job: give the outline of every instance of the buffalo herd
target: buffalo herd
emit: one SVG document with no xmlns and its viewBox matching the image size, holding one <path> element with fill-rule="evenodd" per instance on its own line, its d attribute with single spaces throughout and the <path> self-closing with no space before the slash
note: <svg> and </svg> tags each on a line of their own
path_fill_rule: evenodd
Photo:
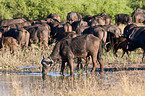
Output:
<svg viewBox="0 0 145 96">
<path fill-rule="evenodd" d="M 126 52 L 129 56 L 129 51 L 132 51 L 138 48 L 142 48 L 144 52 L 143 51 L 143 56 L 142 60 L 144 61 L 145 49 L 145 27 L 141 26 L 137 26 L 136 23 L 145 23 L 145 9 L 138 8 L 132 13 L 132 17 L 127 14 L 117 14 L 115 17 L 115 24 L 112 23 L 112 19 L 108 14 L 104 12 L 98 15 L 86 15 L 82 16 L 79 12 L 69 12 L 66 17 L 66 21 L 61 22 L 61 18 L 60 18 L 59 14 L 50 14 L 47 18 L 33 21 L 29 21 L 23 18 L 14 19 L 10 19 L 0 20 L 0 48 L 4 50 L 9 49 L 13 53 L 19 49 L 16 48 L 21 48 L 23 51 L 27 48 L 31 48 L 32 44 L 38 44 L 41 48 L 48 49 L 50 44 L 55 43 L 54 47 L 51 54 L 47 58 L 43 58 L 41 62 L 42 66 L 43 77 L 46 73 L 49 66 L 50 68 L 55 62 L 59 61 L 62 63 L 60 72 L 63 76 L 63 72 L 65 67 L 65 62 L 70 68 L 70 74 L 73 75 L 73 59 L 77 57 L 78 63 L 78 68 L 80 63 L 82 67 L 81 57 L 82 59 L 83 57 L 86 61 L 85 67 L 87 67 L 88 62 L 91 56 L 93 65 L 92 72 L 94 72 L 98 61 L 100 65 L 100 72 L 103 73 L 103 67 L 102 52 L 105 50 L 107 53 L 111 48 L 116 57 L 118 49 L 122 49 L 123 51 L 122 57 Z M 123 35 L 121 31 L 120 31 L 119 24 L 125 24 Z"/>
</svg>

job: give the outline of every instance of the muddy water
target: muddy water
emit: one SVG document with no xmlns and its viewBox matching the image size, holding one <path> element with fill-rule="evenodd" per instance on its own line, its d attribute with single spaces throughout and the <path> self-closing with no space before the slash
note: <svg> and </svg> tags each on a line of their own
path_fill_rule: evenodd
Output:
<svg viewBox="0 0 145 96">
<path fill-rule="evenodd" d="M 42 75 L 41 73 L 33 72 L 34 73 L 24 72 L 10 72 L 4 73 L 0 72 L 0 96 L 14 96 L 11 94 L 15 94 L 14 95 L 19 93 L 19 91 L 17 92 L 18 89 L 21 89 L 21 93 L 25 93 L 27 95 L 23 95 L 26 96 L 30 93 L 34 91 L 37 87 L 38 86 L 43 86 L 44 83 L 41 77 Z M 99 86 L 103 86 L 103 87 L 107 86 L 111 84 L 118 84 L 119 82 L 119 80 L 121 76 L 120 72 L 124 72 L 122 71 L 118 72 L 104 72 L 104 75 L 102 76 L 101 77 L 97 71 L 95 74 L 96 76 L 98 81 L 100 80 L 104 82 Z M 61 80 L 58 79 L 61 77 L 63 77 L 58 73 L 60 72 L 49 72 L 48 71 L 47 76 L 49 79 L 46 80 L 49 82 L 50 82 L 49 85 L 51 84 L 51 85 L 53 89 L 53 85 L 52 83 L 53 81 L 54 85 L 59 83 L 55 83 Z M 80 80 L 83 80 L 87 78 L 90 78 L 91 76 L 88 77 L 87 74 L 89 73 L 86 73 L 82 72 L 81 74 L 81 78 L 83 78 L 84 79 L 80 79 L 80 75 L 79 73 L 74 73 L 74 79 L 79 81 L 79 82 L 83 82 Z M 134 74 L 135 72 L 132 71 L 132 73 L 129 72 L 125 74 L 135 75 Z M 69 74 L 65 73 L 65 77 L 69 77 Z M 51 90 L 51 87 L 50 88 Z"/>
</svg>

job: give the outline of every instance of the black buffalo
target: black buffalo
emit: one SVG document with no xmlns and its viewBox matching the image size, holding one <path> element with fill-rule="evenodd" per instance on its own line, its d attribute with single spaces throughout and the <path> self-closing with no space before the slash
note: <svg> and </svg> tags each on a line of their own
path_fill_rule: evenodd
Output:
<svg viewBox="0 0 145 96">
<path fill-rule="evenodd" d="M 115 23 L 116 25 L 123 24 L 127 24 L 131 23 L 131 19 L 129 15 L 127 14 L 117 14 L 115 17 Z"/>
<path fill-rule="evenodd" d="M 57 61 L 61 61 L 62 62 L 61 67 L 60 75 L 61 74 L 63 75 L 64 70 L 65 66 L 66 61 L 68 65 L 69 65 L 70 69 L 70 75 L 73 75 L 73 59 L 76 58 L 83 58 L 81 57 L 85 58 L 89 56 L 93 57 L 92 58 L 93 66 L 92 70 L 93 74 L 95 71 L 96 65 L 97 67 L 97 62 L 96 62 L 97 60 L 100 64 L 100 72 L 103 72 L 103 63 L 101 58 L 101 54 L 100 39 L 91 34 L 87 35 L 85 35 L 73 38 L 66 39 L 60 40 L 62 41 L 57 42 L 50 56 L 46 58 L 43 58 L 41 62 L 42 66 L 42 71 L 43 77 L 44 79 L 46 72 L 47 74 L 47 70 L 49 67 L 51 65 Z"/>
</svg>

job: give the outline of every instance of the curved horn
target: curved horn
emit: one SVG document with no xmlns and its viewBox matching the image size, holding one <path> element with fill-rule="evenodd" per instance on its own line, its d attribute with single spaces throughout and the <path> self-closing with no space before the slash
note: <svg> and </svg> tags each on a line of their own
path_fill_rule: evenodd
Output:
<svg viewBox="0 0 145 96">
<path fill-rule="evenodd" d="M 43 60 L 45 58 L 43 54 Z"/>
</svg>

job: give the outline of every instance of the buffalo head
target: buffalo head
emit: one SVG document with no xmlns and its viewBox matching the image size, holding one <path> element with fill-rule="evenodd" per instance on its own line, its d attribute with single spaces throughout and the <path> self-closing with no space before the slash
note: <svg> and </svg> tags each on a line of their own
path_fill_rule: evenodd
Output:
<svg viewBox="0 0 145 96">
<path fill-rule="evenodd" d="M 45 80 L 45 76 L 47 73 L 48 69 L 52 68 L 53 64 L 54 66 L 54 61 L 50 58 L 52 57 L 44 58 L 44 55 L 42 61 L 41 59 L 42 69 L 42 76 L 43 80 Z"/>
</svg>

